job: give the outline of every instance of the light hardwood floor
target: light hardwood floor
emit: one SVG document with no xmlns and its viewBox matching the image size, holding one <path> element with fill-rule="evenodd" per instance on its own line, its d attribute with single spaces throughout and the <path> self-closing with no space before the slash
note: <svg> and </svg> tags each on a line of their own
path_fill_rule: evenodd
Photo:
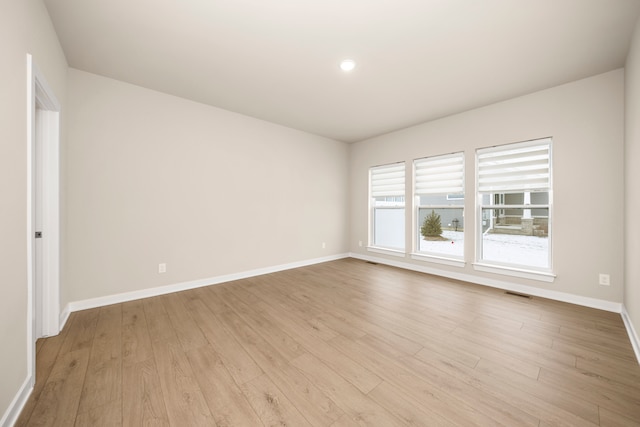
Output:
<svg viewBox="0 0 640 427">
<path fill-rule="evenodd" d="M 183 426 L 389 426 L 412 425 L 439 426 L 640 426 L 640 369 L 619 315 L 538 298 L 526 299 L 503 291 L 351 259 L 346 259 L 209 287 L 73 313 L 60 336 L 37 341 L 37 385 L 16 426 L 133 426 L 160 425 Z"/>
</svg>

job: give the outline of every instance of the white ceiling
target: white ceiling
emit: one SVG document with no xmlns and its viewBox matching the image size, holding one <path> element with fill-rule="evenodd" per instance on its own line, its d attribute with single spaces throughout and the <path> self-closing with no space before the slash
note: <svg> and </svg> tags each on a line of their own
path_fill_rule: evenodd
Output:
<svg viewBox="0 0 640 427">
<path fill-rule="evenodd" d="M 640 0 L 56 0 L 44 0 L 71 67 L 116 79 L 342 141 L 351 142 L 622 67 L 624 63 L 633 27 L 640 12 Z M 347 74 L 339 70 L 339 62 L 346 57 L 356 60 L 358 68 Z"/>
</svg>

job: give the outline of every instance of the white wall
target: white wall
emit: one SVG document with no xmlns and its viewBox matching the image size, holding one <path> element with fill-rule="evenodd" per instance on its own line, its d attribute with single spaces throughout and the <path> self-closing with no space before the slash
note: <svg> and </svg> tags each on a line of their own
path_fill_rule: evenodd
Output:
<svg viewBox="0 0 640 427">
<path fill-rule="evenodd" d="M 32 54 L 35 62 L 53 90 L 64 108 L 66 71 L 67 65 L 45 7 L 40 0 L 8 0 L 0 2 L 0 51 L 2 55 L 0 70 L 0 191 L 3 205 L 0 209 L 0 344 L 0 419 L 3 415 L 27 378 L 27 356 L 27 237 L 26 233 L 27 219 L 27 53 Z"/>
<path fill-rule="evenodd" d="M 625 164 L 625 256 L 625 285 L 624 302 L 629 316 L 637 333 L 640 333 L 640 262 L 640 199 L 640 138 L 640 20 L 636 26 L 627 60 L 625 71 L 626 96 L 625 115 L 625 148 L 624 152 Z"/>
<path fill-rule="evenodd" d="M 358 242 L 367 242 L 368 195 L 368 167 L 405 160 L 409 172 L 414 158 L 464 151 L 466 164 L 465 247 L 466 266 L 462 268 L 402 259 L 403 262 L 432 267 L 443 271 L 529 286 L 612 302 L 621 303 L 623 296 L 623 215 L 624 207 L 623 176 L 624 78 L 622 69 L 427 123 L 351 145 L 350 161 L 351 191 L 351 224 L 350 245 L 352 253 L 370 255 Z M 554 284 L 475 271 L 470 264 L 474 261 L 474 208 L 475 148 L 484 147 L 539 138 L 553 136 L 554 213 L 553 218 L 553 268 L 557 276 Z M 605 287 L 598 285 L 598 273 L 610 273 L 612 286 Z M 411 209 L 407 208 L 406 224 L 411 224 Z M 410 177 L 407 181 L 407 197 L 411 199 Z M 412 243 L 412 234 L 407 231 L 406 240 Z M 425 102 L 439 102 L 425 98 Z"/>
<path fill-rule="evenodd" d="M 348 166 L 348 146 L 342 143 L 84 72 L 69 69 L 68 193 L 67 204 L 68 226 L 67 277 L 64 303 L 134 291 L 339 254 L 347 252 Z M 167 263 L 167 274 L 158 274 L 158 265 Z"/>
</svg>

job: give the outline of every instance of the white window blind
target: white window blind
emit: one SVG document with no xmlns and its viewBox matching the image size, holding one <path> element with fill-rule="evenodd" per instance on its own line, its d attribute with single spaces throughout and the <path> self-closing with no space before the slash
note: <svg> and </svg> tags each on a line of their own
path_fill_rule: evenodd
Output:
<svg viewBox="0 0 640 427">
<path fill-rule="evenodd" d="M 495 147 L 477 150 L 478 168 L 478 192 L 492 192 L 529 191 L 542 191 L 550 189 L 550 158 L 551 140 L 549 138 L 518 144 L 512 144 L 507 147 Z"/>
<path fill-rule="evenodd" d="M 463 153 L 453 154 L 414 160 L 415 178 L 415 195 L 437 195 L 460 194 L 464 193 L 464 160 Z"/>
<path fill-rule="evenodd" d="M 371 197 L 401 196 L 405 196 L 405 166 L 403 162 L 389 165 L 375 167 L 371 169 Z"/>
</svg>

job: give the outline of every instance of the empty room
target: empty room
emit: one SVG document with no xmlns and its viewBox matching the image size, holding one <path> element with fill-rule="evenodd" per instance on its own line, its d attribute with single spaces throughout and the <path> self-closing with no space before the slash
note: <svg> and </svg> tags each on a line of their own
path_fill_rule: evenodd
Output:
<svg viewBox="0 0 640 427">
<path fill-rule="evenodd" d="M 262 0 L 111 0 L 3 0 L 0 4 L 0 191 L 0 426 L 406 426 L 640 426 L 640 68 L 640 0 Z"/>
</svg>

